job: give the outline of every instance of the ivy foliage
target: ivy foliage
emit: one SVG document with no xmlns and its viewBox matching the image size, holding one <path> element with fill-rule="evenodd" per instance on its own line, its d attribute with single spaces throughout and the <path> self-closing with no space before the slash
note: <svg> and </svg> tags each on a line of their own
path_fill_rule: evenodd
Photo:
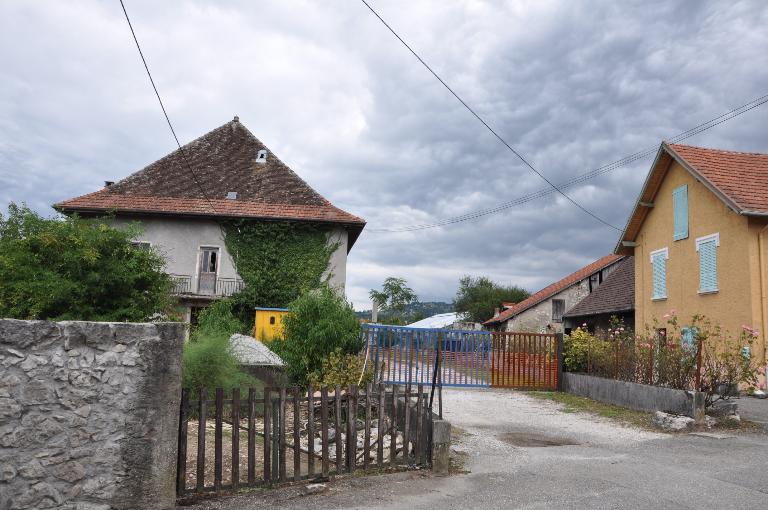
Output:
<svg viewBox="0 0 768 510">
<path fill-rule="evenodd" d="M 139 226 L 132 225 L 127 228 L 115 228 L 108 225 L 104 219 L 88 220 L 77 217 L 45 218 L 26 207 L 10 203 L 7 217 L 0 216 L 0 317 L 55 320 L 128 321 L 146 321 L 156 314 L 170 313 L 172 304 L 170 295 L 171 283 L 164 271 L 165 262 L 161 255 L 135 246 L 130 241 L 140 234 Z"/>
<path fill-rule="evenodd" d="M 230 298 L 235 316 L 245 324 L 253 324 L 255 307 L 276 307 L 283 308 L 304 293 L 322 286 L 324 282 L 323 276 L 329 265 L 331 257 L 340 243 L 328 243 L 328 230 L 311 224 L 292 222 L 250 222 L 246 220 L 235 220 L 223 225 L 226 248 L 232 256 L 238 273 L 245 282 L 245 288 Z"/>
</svg>

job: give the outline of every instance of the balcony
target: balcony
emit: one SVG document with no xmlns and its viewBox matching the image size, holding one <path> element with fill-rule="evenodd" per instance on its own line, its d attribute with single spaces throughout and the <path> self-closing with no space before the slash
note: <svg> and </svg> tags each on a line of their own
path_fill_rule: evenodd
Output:
<svg viewBox="0 0 768 510">
<path fill-rule="evenodd" d="M 216 278 L 214 285 L 208 285 L 201 289 L 198 281 L 196 286 L 192 275 L 187 275 L 171 274 L 170 277 L 173 283 L 172 290 L 172 294 L 179 296 L 222 297 L 229 296 L 243 289 L 245 285 L 242 280 L 233 278 Z"/>
</svg>

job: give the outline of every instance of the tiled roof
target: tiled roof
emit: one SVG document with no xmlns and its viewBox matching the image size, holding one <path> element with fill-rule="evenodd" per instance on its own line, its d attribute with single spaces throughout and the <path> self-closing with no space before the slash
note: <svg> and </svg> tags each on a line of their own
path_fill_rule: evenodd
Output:
<svg viewBox="0 0 768 510">
<path fill-rule="evenodd" d="M 671 149 L 691 167 L 705 178 L 735 204 L 741 212 L 768 213 L 768 154 L 736 152 L 674 144 L 668 144 Z"/>
<path fill-rule="evenodd" d="M 125 213 L 283 219 L 343 223 L 351 226 L 359 232 L 365 225 L 364 220 L 334 206 L 318 193 L 281 161 L 240 122 L 236 119 L 219 127 L 122 180 L 95 192 L 58 203 L 54 206 L 65 212 L 77 212 L 90 213 L 112 211 Z M 266 162 L 256 163 L 258 151 L 267 151 Z M 235 199 L 226 198 L 231 191 L 237 194 Z"/>
<path fill-rule="evenodd" d="M 746 215 L 754 214 L 761 215 L 768 213 L 768 154 L 737 152 L 675 144 L 663 142 L 638 198 L 635 208 L 630 216 L 625 229 L 616 247 L 616 253 L 628 253 L 632 251 L 623 247 L 622 241 L 635 241 L 649 210 L 644 204 L 652 203 L 672 163 L 676 161 L 698 179 L 719 198 L 737 212 Z"/>
<path fill-rule="evenodd" d="M 569 310 L 564 317 L 579 317 L 607 313 L 624 312 L 634 310 L 634 283 L 634 257 L 630 256 L 619 262 L 599 287 Z"/>
<path fill-rule="evenodd" d="M 540 290 L 524 300 L 503 311 L 499 315 L 483 323 L 486 325 L 497 324 L 505 321 L 515 316 L 533 306 L 542 302 L 569 287 L 581 281 L 604 268 L 616 262 L 623 257 L 611 254 L 605 256 L 558 281 Z"/>
</svg>

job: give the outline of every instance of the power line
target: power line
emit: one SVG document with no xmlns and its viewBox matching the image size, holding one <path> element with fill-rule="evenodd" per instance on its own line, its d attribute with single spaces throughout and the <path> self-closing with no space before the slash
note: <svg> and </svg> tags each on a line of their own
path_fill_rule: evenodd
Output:
<svg viewBox="0 0 768 510">
<path fill-rule="evenodd" d="M 476 219 L 497 213 L 518 205 L 552 194 L 555 190 L 551 188 L 546 188 L 497 205 L 491 208 L 476 211 L 462 215 L 441 220 L 432 223 L 418 224 L 389 229 L 366 229 L 370 233 L 388 233 L 416 231 L 440 227 Z M 764 95 L 674 136 L 667 141 L 675 143 L 689 138 L 768 103 L 768 95 Z M 583 174 L 560 184 L 559 189 L 566 189 L 591 179 L 610 172 L 618 168 L 655 154 L 658 150 L 658 146 L 647 148 Z"/>
<path fill-rule="evenodd" d="M 528 167 L 552 188 L 584 212 L 605 225 L 619 232 L 623 232 L 623 229 L 617 227 L 604 220 L 577 202 L 565 193 L 534 167 L 500 135 L 446 83 L 398 34 L 371 6 L 366 0 L 360 0 L 384 25 L 419 61 L 471 114 L 479 121 L 504 145 Z"/>
<path fill-rule="evenodd" d="M 182 147 L 176 133 L 157 88 L 150 71 L 125 6 L 123 0 L 119 0 L 127 22 L 144 67 L 168 125 L 181 154 L 187 168 L 193 180 L 200 190 L 203 196 L 214 214 L 216 214 L 216 209 L 200 183 L 195 173 L 190 166 L 187 156 Z"/>
</svg>

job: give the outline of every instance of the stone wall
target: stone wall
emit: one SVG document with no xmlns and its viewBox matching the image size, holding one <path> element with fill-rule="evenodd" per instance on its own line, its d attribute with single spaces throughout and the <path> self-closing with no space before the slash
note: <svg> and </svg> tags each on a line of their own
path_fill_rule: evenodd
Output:
<svg viewBox="0 0 768 510">
<path fill-rule="evenodd" d="M 1 319 L 0 327 L 0 509 L 57 508 L 84 510 L 173 508 L 175 504 L 175 479 L 178 415 L 181 381 L 181 352 L 184 335 L 183 324 L 152 324 L 24 321 Z"/>
<path fill-rule="evenodd" d="M 704 393 L 641 384 L 574 373 L 563 373 L 562 384 L 562 390 L 571 393 L 607 403 L 642 411 L 659 411 L 688 416 L 698 420 L 704 417 Z"/>
</svg>

